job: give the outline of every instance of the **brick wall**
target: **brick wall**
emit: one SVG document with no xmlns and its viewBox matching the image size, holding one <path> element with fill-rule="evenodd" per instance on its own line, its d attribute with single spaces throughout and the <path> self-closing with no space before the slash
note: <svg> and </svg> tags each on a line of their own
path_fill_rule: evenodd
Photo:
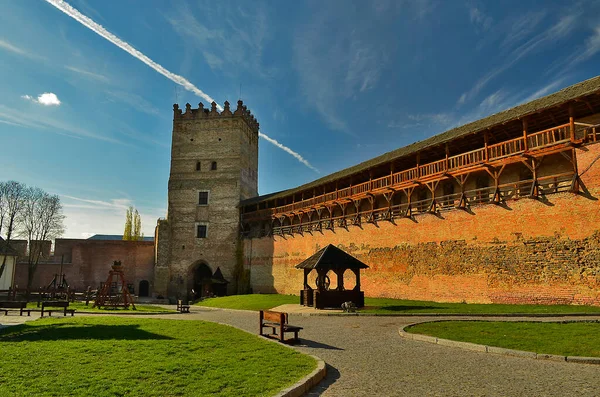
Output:
<svg viewBox="0 0 600 397">
<path fill-rule="evenodd" d="M 120 260 L 122 263 L 126 281 L 134 284 L 137 295 L 140 281 L 145 280 L 150 281 L 150 293 L 153 293 L 154 265 L 154 242 L 140 241 L 126 241 L 58 239 L 55 242 L 55 252 L 61 253 L 51 258 L 53 262 L 40 262 L 36 270 L 32 286 L 34 288 L 45 287 L 51 282 L 55 274 L 60 273 L 60 263 L 62 255 L 65 254 L 65 262 L 63 266 L 63 272 L 70 286 L 78 290 L 84 290 L 89 286 L 96 288 L 107 279 L 110 268 L 114 260 Z M 16 269 L 15 282 L 20 288 L 25 288 L 27 284 L 27 263 L 19 263 Z M 67 263 L 67 258 L 71 259 Z"/>
<path fill-rule="evenodd" d="M 302 285 L 302 271 L 295 269 L 295 265 L 330 242 L 351 253 L 371 267 L 362 273 L 361 285 L 367 296 L 455 302 L 512 303 L 600 304 L 600 159 L 600 145 L 592 145 L 577 150 L 578 167 L 586 192 L 581 194 L 563 193 L 548 195 L 545 201 L 526 199 L 508 201 L 506 207 L 488 204 L 472 207 L 470 211 L 452 210 L 435 215 L 429 214 L 418 215 L 413 219 L 397 219 L 393 223 L 363 224 L 362 228 L 349 226 L 348 230 L 340 228 L 311 234 L 244 240 L 245 265 L 251 272 L 251 280 L 254 292 L 298 293 Z M 309 280 L 314 284 L 314 275 Z"/>
</svg>

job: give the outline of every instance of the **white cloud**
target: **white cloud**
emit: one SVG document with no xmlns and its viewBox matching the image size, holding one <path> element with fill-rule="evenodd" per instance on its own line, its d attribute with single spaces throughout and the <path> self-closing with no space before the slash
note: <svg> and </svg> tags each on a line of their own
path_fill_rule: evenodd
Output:
<svg viewBox="0 0 600 397">
<path fill-rule="evenodd" d="M 187 90 L 206 100 L 211 103 L 216 101 L 183 77 L 175 74 L 169 71 L 139 51 L 129 44 L 108 31 L 103 27 L 81 13 L 63 0 L 44 0 L 99 35 L 114 44 L 156 71 L 175 83 L 182 86 Z M 266 135 L 261 132 L 261 136 L 281 149 L 285 151 L 294 157 L 303 164 L 316 171 L 316 169 L 305 160 L 299 154 Z M 222 111 L 223 107 L 217 104 L 217 108 Z"/>
<path fill-rule="evenodd" d="M 492 18 L 485 15 L 485 13 L 477 7 L 472 7 L 469 9 L 470 19 L 472 23 L 473 23 L 484 31 L 488 31 L 491 26 L 492 22 Z"/>
<path fill-rule="evenodd" d="M 566 78 L 561 78 L 541 88 L 532 94 L 523 101 L 525 102 L 529 102 L 536 99 L 544 96 L 550 93 L 557 91 L 558 88 L 561 87 L 565 79 Z"/>
<path fill-rule="evenodd" d="M 506 56 L 507 61 L 489 72 L 478 80 L 470 90 L 462 94 L 457 101 L 457 105 L 460 106 L 477 96 L 488 83 L 510 68 L 523 58 L 545 46 L 551 46 L 571 33 L 575 27 L 579 13 L 573 13 L 562 17 L 553 25 L 548 29 L 536 35 L 524 43 L 517 47 Z"/>
<path fill-rule="evenodd" d="M 33 54 L 32 54 L 18 47 L 13 45 L 6 41 L 0 39 L 0 48 L 28 58 L 35 59 L 41 59 L 43 58 L 37 55 Z"/>
<path fill-rule="evenodd" d="M 160 217 L 164 217 L 167 210 L 160 208 L 146 208 L 136 206 L 134 202 L 127 198 L 114 198 L 107 201 L 90 198 L 83 198 L 60 194 L 64 209 L 66 231 L 66 237 L 75 238 L 87 238 L 95 234 L 122 234 L 124 228 L 125 214 L 130 205 L 134 206 L 139 210 L 142 223 L 142 231 L 145 236 L 153 236 L 154 232 L 155 220 Z"/>
<path fill-rule="evenodd" d="M 65 68 L 69 70 L 87 77 L 91 78 L 95 80 L 106 82 L 109 82 L 109 80 L 106 76 L 78 68 L 71 66 L 66 65 Z"/>
<path fill-rule="evenodd" d="M 37 98 L 35 98 L 29 95 L 23 95 L 22 98 L 30 101 L 36 103 L 46 106 L 59 106 L 61 103 L 56 94 L 52 93 L 42 93 L 44 94 L 40 94 Z"/>
<path fill-rule="evenodd" d="M 44 0 L 86 27 L 125 51 L 151 68 L 187 90 L 201 97 L 210 103 L 215 100 L 183 77 L 169 71 L 159 64 L 155 62 L 129 44 L 107 30 L 102 26 L 86 16 L 82 14 L 76 9 L 62 0 Z"/>
<path fill-rule="evenodd" d="M 53 133 L 79 139 L 84 138 L 91 138 L 109 142 L 122 144 L 122 142 L 107 136 L 102 136 L 78 126 L 69 124 L 61 121 L 38 114 L 30 112 L 24 112 L 1 105 L 0 106 L 0 118 L 8 122 L 26 127 L 37 129 L 47 130 Z"/>
</svg>

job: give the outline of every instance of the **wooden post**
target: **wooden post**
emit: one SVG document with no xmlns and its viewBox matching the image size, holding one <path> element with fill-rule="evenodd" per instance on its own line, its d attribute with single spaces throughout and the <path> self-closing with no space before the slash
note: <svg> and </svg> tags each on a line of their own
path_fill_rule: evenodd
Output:
<svg viewBox="0 0 600 397">
<path fill-rule="evenodd" d="M 578 168 L 576 154 L 576 150 L 572 148 L 572 152 L 571 156 L 574 174 L 571 190 L 574 194 L 579 192 L 579 181 Z"/>
<path fill-rule="evenodd" d="M 417 166 L 417 178 L 420 178 L 421 174 L 420 173 L 420 152 L 418 152 L 417 155 L 416 164 L 417 162 L 416 168 Z"/>
<path fill-rule="evenodd" d="M 360 291 L 360 269 L 354 269 L 354 270 L 356 277 L 356 284 L 354 289 L 358 291 Z"/>
<path fill-rule="evenodd" d="M 447 143 L 446 142 L 445 149 L 445 156 L 446 154 L 445 161 L 445 171 L 448 171 L 449 167 L 449 147 Z"/>
<path fill-rule="evenodd" d="M 488 147 L 489 141 L 489 137 L 487 129 L 485 132 L 484 130 L 484 151 L 485 161 L 487 162 L 489 159 Z"/>
<path fill-rule="evenodd" d="M 571 142 L 574 142 L 575 140 L 575 131 L 574 112 L 573 106 L 571 103 L 569 106 L 569 113 L 570 133 L 570 138 Z"/>
<path fill-rule="evenodd" d="M 528 151 L 528 140 L 527 136 L 528 132 L 528 123 L 526 118 L 525 117 L 522 121 L 523 132 L 524 146 L 524 151 Z"/>
</svg>

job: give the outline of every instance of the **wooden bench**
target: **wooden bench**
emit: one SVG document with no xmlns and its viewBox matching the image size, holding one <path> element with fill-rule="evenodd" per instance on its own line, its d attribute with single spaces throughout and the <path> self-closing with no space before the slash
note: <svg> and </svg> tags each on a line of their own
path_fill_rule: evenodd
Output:
<svg viewBox="0 0 600 397">
<path fill-rule="evenodd" d="M 185 303 L 184 305 L 182 300 L 178 300 L 177 303 L 177 311 L 181 313 L 189 313 L 190 311 L 190 306 L 186 304 Z"/>
<path fill-rule="evenodd" d="M 11 311 L 14 309 L 18 309 L 19 311 L 20 316 L 22 316 L 24 312 L 27 312 L 27 315 L 30 316 L 31 309 L 26 309 L 27 302 L 25 301 L 1 301 L 0 304 L 0 311 L 4 311 L 4 315 L 8 315 L 9 310 Z"/>
<path fill-rule="evenodd" d="M 63 312 L 64 317 L 69 313 L 74 316 L 75 309 L 68 309 L 69 303 L 68 301 L 42 301 L 41 306 L 41 317 L 43 317 L 46 311 L 50 317 L 53 311 L 59 311 Z M 59 310 L 46 310 L 47 307 L 52 307 L 63 308 Z"/>
<path fill-rule="evenodd" d="M 297 326 L 288 325 L 288 315 L 287 313 L 271 311 L 264 311 L 260 310 L 260 326 L 259 335 L 269 337 L 277 336 L 277 337 L 281 342 L 285 342 L 284 334 L 287 332 L 294 332 L 294 342 L 299 342 L 298 333 L 304 328 Z M 269 335 L 263 334 L 263 328 L 271 328 L 272 332 Z"/>
</svg>

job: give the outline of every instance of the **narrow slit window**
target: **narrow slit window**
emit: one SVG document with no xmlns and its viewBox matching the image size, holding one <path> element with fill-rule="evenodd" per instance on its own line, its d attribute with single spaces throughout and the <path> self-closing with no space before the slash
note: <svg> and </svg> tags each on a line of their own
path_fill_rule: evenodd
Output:
<svg viewBox="0 0 600 397">
<path fill-rule="evenodd" d="M 196 236 L 198 238 L 206 238 L 207 236 L 207 225 L 197 225 Z"/>
<path fill-rule="evenodd" d="M 198 161 L 196 163 L 196 171 L 200 171 L 201 169 L 201 163 L 202 162 Z"/>
<path fill-rule="evenodd" d="M 211 170 L 217 170 L 217 162 L 215 161 L 214 160 L 211 164 Z"/>
<path fill-rule="evenodd" d="M 200 191 L 198 194 L 198 205 L 208 205 L 209 199 L 209 192 L 207 191 Z"/>
</svg>

